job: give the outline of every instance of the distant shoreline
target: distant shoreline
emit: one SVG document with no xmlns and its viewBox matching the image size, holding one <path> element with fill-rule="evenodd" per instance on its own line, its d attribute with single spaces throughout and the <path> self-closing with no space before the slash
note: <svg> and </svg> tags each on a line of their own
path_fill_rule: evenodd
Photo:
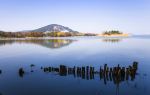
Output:
<svg viewBox="0 0 150 95">
<path fill-rule="evenodd" d="M 70 38 L 68 37 L 26 37 L 24 38 L 0 38 L 0 40 L 34 40 L 47 39 L 52 39 L 65 38 Z"/>
<path fill-rule="evenodd" d="M 79 37 L 99 37 L 97 36 L 69 36 L 65 37 L 31 37 L 17 38 L 11 38 L 3 37 L 1 38 L 0 36 L 0 40 L 38 40 L 42 39 L 40 40 L 49 39 L 67 39 Z"/>
<path fill-rule="evenodd" d="M 100 34 L 97 36 L 104 37 L 130 37 L 132 35 L 128 34 L 122 33 L 124 34 L 109 34 L 111 35 L 105 34 Z"/>
<path fill-rule="evenodd" d="M 36 40 L 43 39 L 66 39 L 80 37 L 104 37 L 109 38 L 113 37 L 111 38 L 118 37 L 122 37 L 120 38 L 129 37 L 132 35 L 126 34 L 115 34 L 109 35 L 103 34 L 99 34 L 95 36 L 73 36 L 59 37 L 24 37 L 20 38 L 14 37 L 15 38 L 4 37 L 0 37 L 0 40 L 34 40 L 38 39 Z"/>
</svg>

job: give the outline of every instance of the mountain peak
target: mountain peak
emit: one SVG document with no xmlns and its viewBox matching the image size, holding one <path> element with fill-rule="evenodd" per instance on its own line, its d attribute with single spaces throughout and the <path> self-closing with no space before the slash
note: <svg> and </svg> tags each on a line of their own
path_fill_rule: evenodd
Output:
<svg viewBox="0 0 150 95">
<path fill-rule="evenodd" d="M 69 27 L 61 26 L 63 25 L 53 24 L 49 24 L 51 25 L 44 26 L 44 27 L 33 30 L 31 31 L 34 32 L 78 32 L 71 29 Z"/>
</svg>

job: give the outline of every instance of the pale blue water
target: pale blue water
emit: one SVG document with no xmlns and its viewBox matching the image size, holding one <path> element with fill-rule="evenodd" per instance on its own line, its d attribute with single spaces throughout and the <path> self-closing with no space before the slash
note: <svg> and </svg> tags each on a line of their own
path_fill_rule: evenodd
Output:
<svg viewBox="0 0 150 95">
<path fill-rule="evenodd" d="M 0 95 L 149 95 L 150 93 L 150 60 L 150 37 L 134 36 L 136 37 L 113 39 L 107 39 L 96 37 L 83 37 L 63 38 L 44 40 L 22 40 L 0 41 L 0 69 L 2 72 L 0 75 Z M 58 67 L 62 64 L 69 67 L 78 66 L 91 66 L 95 67 L 95 70 L 99 70 L 99 67 L 104 65 L 106 63 L 111 67 L 119 65 L 126 67 L 132 64 L 135 61 L 139 62 L 137 73 L 134 81 L 128 80 L 123 81 L 119 83 L 119 86 L 113 83 L 113 81 L 108 80 L 106 85 L 103 80 L 100 80 L 99 74 L 95 74 L 94 79 L 89 80 L 83 79 L 79 77 L 74 77 L 73 75 L 61 76 L 57 73 L 44 73 L 40 66 L 45 67 L 49 66 Z M 18 71 L 21 66 L 25 70 L 25 74 L 21 77 L 19 76 Z M 30 73 L 31 69 L 30 64 L 36 65 L 32 69 L 35 71 Z"/>
</svg>

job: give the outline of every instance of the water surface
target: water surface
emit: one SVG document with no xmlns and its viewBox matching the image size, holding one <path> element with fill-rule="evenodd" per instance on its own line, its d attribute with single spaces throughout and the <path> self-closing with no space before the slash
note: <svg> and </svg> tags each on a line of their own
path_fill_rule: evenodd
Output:
<svg viewBox="0 0 150 95">
<path fill-rule="evenodd" d="M 146 95 L 150 95 L 150 84 L 149 82 L 150 78 L 149 73 L 150 75 L 150 68 L 149 70 L 150 64 L 150 37 L 143 37 L 135 36 L 137 37 L 123 38 L 110 38 L 88 37 L 59 38 L 55 39 L 42 39 L 34 40 L 36 39 L 30 40 L 0 40 L 0 69 L 2 72 L 0 75 L 0 95 L 60 95 L 142 95 L 142 94 Z M 101 79 L 100 74 L 94 74 L 94 78 L 89 79 L 81 77 L 72 75 L 74 74 L 69 74 L 62 76 L 57 72 L 44 72 L 40 67 L 52 67 L 59 68 L 60 65 L 64 65 L 68 67 L 83 67 L 90 66 L 94 67 L 95 71 L 99 71 L 100 66 L 107 64 L 110 68 L 118 65 L 119 63 L 121 67 L 127 67 L 133 63 L 134 61 L 138 62 L 138 69 L 134 80 L 128 79 L 129 80 L 120 81 L 116 85 L 113 80 L 108 79 L 108 80 Z M 25 72 L 22 77 L 18 73 L 19 68 L 23 68 Z M 34 64 L 36 66 L 31 67 L 30 64 Z"/>
</svg>

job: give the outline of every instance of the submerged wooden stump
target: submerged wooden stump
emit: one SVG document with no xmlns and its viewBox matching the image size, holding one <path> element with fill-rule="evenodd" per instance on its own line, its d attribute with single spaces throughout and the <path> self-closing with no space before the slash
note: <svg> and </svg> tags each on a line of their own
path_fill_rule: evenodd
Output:
<svg viewBox="0 0 150 95">
<path fill-rule="evenodd" d="M 18 74 L 19 72 L 19 76 L 22 77 L 23 77 L 23 76 L 25 72 L 22 67 L 21 69 L 20 67 Z"/>
</svg>

